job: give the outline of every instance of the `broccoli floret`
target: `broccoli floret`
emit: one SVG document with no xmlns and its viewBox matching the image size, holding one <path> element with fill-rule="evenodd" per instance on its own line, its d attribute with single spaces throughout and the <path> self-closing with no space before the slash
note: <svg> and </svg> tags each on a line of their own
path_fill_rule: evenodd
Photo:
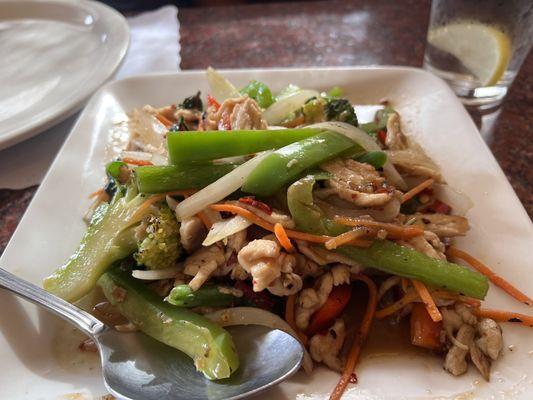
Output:
<svg viewBox="0 0 533 400">
<path fill-rule="evenodd" d="M 164 205 L 159 210 L 158 215 L 154 215 L 150 217 L 146 228 L 146 237 L 139 243 L 138 250 L 133 256 L 139 265 L 143 265 L 150 269 L 159 269 L 171 267 L 175 265 L 181 253 L 181 246 L 179 236 L 179 224 L 173 213 L 168 206 Z"/>
<path fill-rule="evenodd" d="M 358 125 L 358 121 L 353 107 L 351 103 L 346 99 L 328 98 L 326 102 L 325 109 L 325 113 L 327 121 L 338 121 L 347 123 L 357 127 Z"/>
<path fill-rule="evenodd" d="M 306 102 L 302 108 L 302 113 L 304 117 L 306 124 L 309 124 L 324 121 L 325 119 L 325 107 L 326 101 L 322 98 L 315 97 L 310 99 Z"/>
<path fill-rule="evenodd" d="M 308 100 L 301 109 L 299 113 L 304 116 L 304 121 L 306 124 L 310 124 L 323 121 L 337 121 L 344 122 L 358 127 L 357 117 L 353 107 L 347 99 L 343 99 L 327 97 L 315 97 Z"/>
<path fill-rule="evenodd" d="M 94 213 L 88 228 L 78 248 L 65 264 L 44 280 L 43 285 L 45 289 L 70 302 L 76 301 L 93 289 L 98 279 L 111 264 L 134 253 L 138 247 L 138 241 L 135 236 L 135 229 L 142 220 L 153 213 L 153 207 L 140 207 L 146 199 L 146 195 L 140 194 L 134 184 L 130 184 L 126 187 L 118 185 L 115 193 L 110 202 L 101 204 Z"/>
<path fill-rule="evenodd" d="M 197 94 L 186 98 L 183 101 L 179 106 L 181 108 L 193 110 L 203 111 L 203 103 L 200 96 L 201 96 L 201 92 L 199 91 L 198 90 Z"/>
</svg>

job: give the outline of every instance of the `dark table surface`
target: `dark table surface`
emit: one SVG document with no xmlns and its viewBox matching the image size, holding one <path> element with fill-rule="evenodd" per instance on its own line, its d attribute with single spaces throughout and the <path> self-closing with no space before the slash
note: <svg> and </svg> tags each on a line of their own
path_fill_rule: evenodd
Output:
<svg viewBox="0 0 533 400">
<path fill-rule="evenodd" d="M 183 8 L 178 11 L 181 28 L 181 69 L 197 69 L 212 66 L 222 68 L 325 66 L 376 65 L 405 65 L 419 67 L 422 63 L 429 11 L 429 1 L 413 0 L 358 0 L 354 1 L 327 1 L 284 3 L 274 3 Z M 533 216 L 533 169 L 529 168 L 533 161 L 533 51 L 526 60 L 505 101 L 498 121 L 489 143 L 490 147 L 530 216 Z M 0 190 L 0 254 L 5 247 L 37 188 L 35 186 L 21 190 Z"/>
</svg>

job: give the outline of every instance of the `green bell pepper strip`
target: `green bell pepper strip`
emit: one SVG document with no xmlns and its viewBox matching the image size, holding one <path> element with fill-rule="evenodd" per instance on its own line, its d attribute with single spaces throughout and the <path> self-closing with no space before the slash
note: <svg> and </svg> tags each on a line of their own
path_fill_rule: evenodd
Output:
<svg viewBox="0 0 533 400">
<path fill-rule="evenodd" d="M 127 167 L 127 164 L 121 161 L 115 161 L 108 163 L 106 166 L 106 174 L 111 178 L 116 180 L 119 178 L 120 172 L 121 167 Z"/>
<path fill-rule="evenodd" d="M 146 334 L 165 344 L 183 352 L 193 359 L 196 368 L 211 380 L 227 378 L 239 368 L 239 362 L 232 339 L 229 333 L 216 324 L 200 315 L 183 308 L 177 307 L 165 302 L 138 280 L 131 277 L 130 273 L 115 266 L 110 269 L 99 279 L 98 284 L 111 304 L 117 307 L 124 316 Z"/>
<path fill-rule="evenodd" d="M 360 248 L 352 246 L 344 246 L 337 249 L 338 252 L 360 263 L 366 267 L 372 267 L 391 274 L 419 280 L 432 287 L 437 287 L 469 296 L 479 299 L 483 299 L 488 291 L 488 282 L 486 277 L 476 272 L 457 264 L 429 257 L 413 249 L 398 245 L 388 240 L 377 240 L 368 248 Z"/>
<path fill-rule="evenodd" d="M 357 162 L 366 163 L 371 165 L 375 168 L 378 169 L 383 167 L 387 160 L 387 154 L 381 151 L 371 151 L 355 158 Z"/>
<path fill-rule="evenodd" d="M 188 285 L 183 284 L 174 287 L 164 300 L 176 306 L 189 308 L 196 307 L 226 307 L 235 305 L 239 300 L 239 298 L 234 296 L 230 293 L 224 293 L 219 285 L 205 285 L 194 292 Z"/>
<path fill-rule="evenodd" d="M 271 149 L 276 149 L 320 133 L 323 130 L 312 128 L 304 128 L 302 129 L 251 130 L 192 132 L 169 132 L 167 136 L 170 164 L 176 164 L 204 162 L 229 157 L 251 154 Z"/>
<path fill-rule="evenodd" d="M 326 235 L 336 236 L 348 230 L 346 226 L 338 224 L 330 219 L 325 217 L 322 211 L 314 202 L 312 192 L 313 187 L 317 179 L 313 176 L 309 175 L 291 184 L 287 191 L 287 204 L 290 212 L 299 230 L 317 235 Z"/>
<path fill-rule="evenodd" d="M 201 165 L 143 166 L 134 168 L 135 181 L 139 191 L 142 193 L 156 193 L 167 192 L 176 190 L 197 189 L 201 189 L 230 172 L 238 166 L 238 164 L 205 164 Z"/>
<path fill-rule="evenodd" d="M 240 94 L 245 94 L 256 101 L 259 106 L 264 109 L 268 107 L 275 102 L 272 94 L 268 86 L 261 82 L 254 80 L 252 80 L 247 86 L 240 90 Z"/>
<path fill-rule="evenodd" d="M 284 186 L 293 182 L 301 176 L 302 172 L 332 158 L 341 155 L 346 152 L 350 152 L 359 146 L 347 137 L 333 132 L 325 131 L 316 135 L 288 145 L 275 151 L 264 159 L 250 174 L 245 181 L 242 190 L 249 193 L 260 196 L 269 196 L 273 195 Z"/>
<path fill-rule="evenodd" d="M 361 248 L 353 246 L 342 246 L 336 251 L 350 258 L 366 267 L 371 267 L 389 273 L 403 277 L 417 279 L 432 287 L 437 287 L 480 299 L 484 298 L 488 290 L 488 281 L 486 277 L 465 267 L 442 260 L 433 259 L 415 250 L 398 245 L 390 241 L 377 240 L 368 248 Z M 348 227 L 338 224 L 324 216 L 320 208 L 313 202 L 312 189 L 315 182 L 313 176 L 307 176 L 292 184 L 289 188 L 287 194 L 287 201 L 289 209 L 298 229 L 309 233 L 336 236 L 348 230 Z"/>
</svg>

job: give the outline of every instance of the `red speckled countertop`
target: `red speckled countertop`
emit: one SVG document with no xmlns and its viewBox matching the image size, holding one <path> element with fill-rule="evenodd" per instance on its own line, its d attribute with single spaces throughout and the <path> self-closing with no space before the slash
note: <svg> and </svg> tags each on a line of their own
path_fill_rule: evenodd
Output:
<svg viewBox="0 0 533 400">
<path fill-rule="evenodd" d="M 429 1 L 412 0 L 386 1 L 357 0 L 353 1 L 326 1 L 223 6 L 186 8 L 180 9 L 179 16 L 181 27 L 181 69 L 200 69 L 209 66 L 224 68 L 374 65 L 378 64 L 420 66 L 422 62 L 429 12 Z M 525 62 L 504 103 L 499 120 L 489 142 L 490 147 L 530 216 L 533 215 L 533 103 L 533 51 Z M 23 190 L 0 190 L 0 253 L 2 252 L 37 188 L 31 187 Z"/>
</svg>

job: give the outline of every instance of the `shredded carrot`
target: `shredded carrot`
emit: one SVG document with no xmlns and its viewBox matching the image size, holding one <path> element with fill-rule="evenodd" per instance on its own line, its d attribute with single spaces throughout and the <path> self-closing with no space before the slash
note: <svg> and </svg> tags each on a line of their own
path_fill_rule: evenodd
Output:
<svg viewBox="0 0 533 400">
<path fill-rule="evenodd" d="M 351 347 L 340 379 L 330 396 L 330 400 L 340 400 L 346 388 L 352 377 L 360 355 L 362 347 L 364 346 L 375 316 L 377 301 L 377 289 L 375 283 L 369 278 L 362 274 L 352 275 L 352 280 L 359 280 L 363 282 L 367 285 L 369 293 L 369 297 L 366 310 L 362 322 Z"/>
<path fill-rule="evenodd" d="M 432 296 L 440 299 L 449 300 L 453 300 L 461 302 L 474 307 L 479 307 L 481 303 L 479 300 L 470 297 L 447 291 L 443 290 L 435 290 L 431 292 Z"/>
<path fill-rule="evenodd" d="M 131 158 L 127 158 L 127 157 L 122 159 L 122 162 L 129 164 L 140 166 L 150 166 L 154 164 L 150 161 L 146 160 L 139 160 Z"/>
<path fill-rule="evenodd" d="M 376 312 L 375 317 L 378 319 L 382 319 L 395 313 L 399 311 L 406 306 L 411 303 L 419 300 L 419 296 L 417 292 L 412 290 L 406 293 L 401 299 L 391 305 Z"/>
<path fill-rule="evenodd" d="M 401 226 L 394 224 L 370 220 L 341 217 L 335 217 L 334 220 L 338 223 L 343 225 L 356 227 L 360 226 L 376 228 L 386 230 L 392 238 L 403 239 L 407 239 L 424 234 L 424 229 L 419 226 Z"/>
<path fill-rule="evenodd" d="M 473 309 L 473 313 L 477 316 L 483 318 L 490 318 L 498 322 L 504 322 L 519 323 L 527 327 L 533 327 L 533 316 L 512 312 L 502 310 L 492 309 L 486 309 L 476 308 L 478 309 Z"/>
<path fill-rule="evenodd" d="M 178 195 L 187 196 L 192 194 L 196 192 L 196 190 L 177 190 L 175 191 L 171 191 L 169 192 L 152 195 L 141 204 L 131 217 L 130 220 L 133 221 L 140 215 L 149 207 L 154 204 L 165 199 L 167 195 L 172 196 Z"/>
<path fill-rule="evenodd" d="M 207 229 L 208 230 L 210 230 L 213 224 L 211 220 L 207 214 L 205 212 L 201 211 L 196 214 L 196 215 L 202 222 Z M 186 198 L 190 196 L 190 194 L 186 193 L 188 194 L 184 194 L 185 199 Z"/>
<path fill-rule="evenodd" d="M 284 228 L 280 223 L 276 223 L 274 226 L 274 233 L 277 239 L 280 243 L 283 248 L 288 252 L 294 252 L 295 249 L 287 235 L 287 234 Z"/>
<path fill-rule="evenodd" d="M 137 220 L 138 216 L 143 214 L 146 210 L 149 207 L 158 202 L 163 200 L 166 197 L 163 195 L 155 195 L 150 197 L 141 204 L 133 214 L 129 220 L 133 221 Z"/>
<path fill-rule="evenodd" d="M 296 333 L 300 339 L 302 343 L 305 347 L 307 345 L 308 339 L 306 335 L 297 328 L 295 321 L 295 312 L 296 298 L 296 294 L 291 294 L 293 295 L 288 296 L 286 301 L 285 308 L 285 319 L 286 321 Z"/>
<path fill-rule="evenodd" d="M 210 206 L 213 210 L 221 212 L 228 212 L 239 215 L 268 231 L 274 232 L 274 227 L 272 224 L 246 209 L 232 204 L 215 204 Z M 316 243 L 324 243 L 333 238 L 333 237 L 325 235 L 316 235 L 303 232 L 286 229 L 285 231 L 288 237 L 291 238 Z M 363 247 L 371 247 L 372 241 L 360 239 L 355 239 L 350 242 L 351 245 Z"/>
<path fill-rule="evenodd" d="M 338 247 L 349 243 L 355 239 L 357 239 L 365 233 L 361 229 L 355 229 L 343 233 L 325 242 L 326 249 L 330 250 L 335 249 Z"/>
<path fill-rule="evenodd" d="M 211 228 L 213 224 L 209 218 L 204 212 L 201 211 L 196 214 L 196 215 L 202 222 L 208 230 L 211 229 Z"/>
<path fill-rule="evenodd" d="M 104 189 L 99 189 L 93 192 L 89 195 L 89 199 L 95 198 L 98 197 L 104 193 L 105 193 Z"/>
<path fill-rule="evenodd" d="M 401 286 L 403 293 L 406 293 L 408 291 L 409 281 L 407 278 L 401 278 Z"/>
<path fill-rule="evenodd" d="M 165 127 L 170 128 L 173 124 L 170 120 L 161 114 L 160 113 L 156 113 L 155 116 Z"/>
<path fill-rule="evenodd" d="M 446 253 L 450 256 L 464 260 L 479 272 L 487 277 L 492 282 L 514 298 L 519 301 L 529 306 L 533 306 L 533 300 L 502 277 L 493 271 L 487 266 L 469 254 L 454 247 L 450 247 Z"/>
<path fill-rule="evenodd" d="M 402 196 L 401 202 L 402 204 L 415 196 L 430 186 L 434 183 L 434 179 L 429 179 L 424 181 L 407 192 Z"/>
<path fill-rule="evenodd" d="M 427 311 L 431 318 L 434 322 L 438 322 L 442 320 L 442 316 L 426 286 L 421 282 L 412 278 L 411 280 L 412 283 L 425 306 Z"/>
<path fill-rule="evenodd" d="M 292 294 L 287 297 L 285 308 L 285 319 L 288 324 L 292 328 L 296 330 L 295 317 L 295 312 L 296 294 Z"/>
</svg>

